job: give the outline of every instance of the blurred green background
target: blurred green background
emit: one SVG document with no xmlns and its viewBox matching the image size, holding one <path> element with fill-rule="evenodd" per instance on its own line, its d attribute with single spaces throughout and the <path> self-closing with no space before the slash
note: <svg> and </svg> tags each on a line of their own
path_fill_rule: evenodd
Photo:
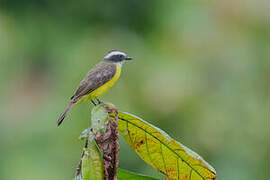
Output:
<svg viewBox="0 0 270 180">
<path fill-rule="evenodd" d="M 235 179 L 240 180 L 269 179 L 270 123 L 270 14 L 269 9 L 270 1 L 237 1 L 231 0 L 221 1 L 199 0 L 168 1 L 154 0 L 141 1 L 107 0 L 94 1 L 88 0 L 76 1 L 54 0 L 0 0 L 0 164 L 1 179 L 9 180 L 46 180 L 50 179 L 65 180 L 73 178 L 83 144 L 77 139 L 83 129 L 89 125 L 90 103 L 81 104 L 73 108 L 60 128 L 56 128 L 56 120 L 67 104 L 77 85 L 91 67 L 102 59 L 109 50 L 114 49 L 122 50 L 135 59 L 123 67 L 122 76 L 117 83 L 101 100 L 114 103 L 120 110 L 129 112 L 139 116 L 164 130 L 173 137 L 198 153 L 216 169 L 219 179 Z M 158 177 L 163 176 L 143 162 L 121 139 L 120 167 Z"/>
</svg>

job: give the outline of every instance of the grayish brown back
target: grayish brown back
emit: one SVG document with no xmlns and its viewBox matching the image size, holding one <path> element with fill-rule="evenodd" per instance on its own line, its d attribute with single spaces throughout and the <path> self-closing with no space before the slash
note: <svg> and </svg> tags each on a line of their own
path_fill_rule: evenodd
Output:
<svg viewBox="0 0 270 180">
<path fill-rule="evenodd" d="M 116 64 L 110 62 L 102 61 L 100 63 L 96 64 L 94 68 L 93 68 L 88 72 L 84 78 L 80 83 L 76 90 L 74 95 L 71 98 L 71 99 L 74 103 L 78 101 L 81 97 L 90 93 L 98 88 L 113 78 L 116 72 Z"/>
</svg>

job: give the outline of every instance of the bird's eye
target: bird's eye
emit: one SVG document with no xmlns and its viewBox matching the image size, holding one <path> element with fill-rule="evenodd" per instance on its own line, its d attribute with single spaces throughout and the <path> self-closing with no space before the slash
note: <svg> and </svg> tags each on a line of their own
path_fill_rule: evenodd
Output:
<svg viewBox="0 0 270 180">
<path fill-rule="evenodd" d="M 124 55 L 119 55 L 119 56 L 121 59 L 124 58 Z"/>
</svg>

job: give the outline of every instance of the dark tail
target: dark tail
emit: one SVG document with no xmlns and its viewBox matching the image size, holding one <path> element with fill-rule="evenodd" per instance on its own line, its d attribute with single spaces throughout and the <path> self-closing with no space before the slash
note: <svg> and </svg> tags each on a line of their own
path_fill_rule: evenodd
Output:
<svg viewBox="0 0 270 180">
<path fill-rule="evenodd" d="M 70 102 L 68 106 L 64 112 L 62 113 L 57 122 L 57 126 L 59 126 L 63 121 L 66 116 L 67 112 L 73 107 L 74 103 L 72 102 Z"/>
</svg>

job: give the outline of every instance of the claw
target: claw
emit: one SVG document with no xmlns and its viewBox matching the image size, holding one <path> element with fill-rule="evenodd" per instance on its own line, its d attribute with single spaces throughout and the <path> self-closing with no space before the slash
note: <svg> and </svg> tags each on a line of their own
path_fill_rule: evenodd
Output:
<svg viewBox="0 0 270 180">
<path fill-rule="evenodd" d="M 91 98 L 91 102 L 92 102 L 95 107 L 96 105 L 96 104 Z"/>
<path fill-rule="evenodd" d="M 96 99 L 98 102 L 98 104 L 102 104 L 102 100 L 101 102 L 97 97 Z"/>
</svg>

